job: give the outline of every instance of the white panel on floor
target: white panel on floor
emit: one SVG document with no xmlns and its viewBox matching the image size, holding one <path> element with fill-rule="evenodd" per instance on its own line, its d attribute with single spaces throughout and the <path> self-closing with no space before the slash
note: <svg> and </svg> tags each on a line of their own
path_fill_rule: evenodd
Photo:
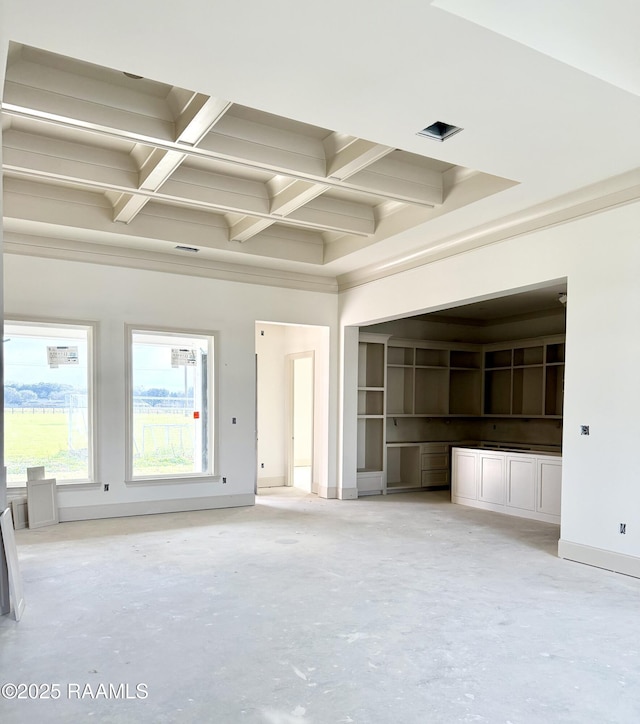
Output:
<svg viewBox="0 0 640 724">
<path fill-rule="evenodd" d="M 59 523 L 57 499 L 56 479 L 35 480 L 27 480 L 27 501 L 29 525 L 30 528 L 38 528 Z"/>
<path fill-rule="evenodd" d="M 21 498 L 16 498 L 11 501 L 14 529 L 17 530 L 26 528 L 28 524 L 27 505 L 27 497 L 19 497 Z"/>
<path fill-rule="evenodd" d="M 10 508 L 6 508 L 4 512 L 0 515 L 0 530 L 7 563 L 9 584 L 9 590 L 11 603 L 16 621 L 19 621 L 25 606 L 22 584 L 19 572 L 17 550 L 15 540 L 13 524 Z"/>
<path fill-rule="evenodd" d="M 45 466 L 37 466 L 33 467 L 27 467 L 27 480 L 41 480 L 45 479 Z"/>
</svg>

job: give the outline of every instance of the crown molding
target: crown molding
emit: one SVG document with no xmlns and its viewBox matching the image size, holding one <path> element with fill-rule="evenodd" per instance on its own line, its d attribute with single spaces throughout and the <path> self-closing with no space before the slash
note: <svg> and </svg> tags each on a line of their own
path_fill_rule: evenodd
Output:
<svg viewBox="0 0 640 724">
<path fill-rule="evenodd" d="M 338 291 L 335 277 L 305 274 L 261 267 L 198 259 L 178 257 L 172 255 L 93 243 L 89 245 L 85 243 L 67 239 L 43 237 L 15 232 L 4 232 L 4 253 L 18 255 L 130 268 L 228 281 L 334 294 Z"/>
<path fill-rule="evenodd" d="M 435 262 L 443 259 L 534 232 L 568 223 L 592 215 L 604 212 L 620 206 L 635 203 L 640 200 L 640 167 L 626 173 L 583 188 L 460 233 L 438 240 L 427 248 L 338 276 L 338 288 L 341 292 Z"/>
</svg>

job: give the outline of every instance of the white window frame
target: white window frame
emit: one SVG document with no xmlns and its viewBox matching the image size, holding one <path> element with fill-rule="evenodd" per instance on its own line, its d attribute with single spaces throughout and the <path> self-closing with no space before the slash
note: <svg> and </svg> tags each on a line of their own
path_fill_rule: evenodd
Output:
<svg viewBox="0 0 640 724">
<path fill-rule="evenodd" d="M 125 483 L 130 484 L 192 482 L 215 482 L 219 480 L 218 469 L 218 371 L 217 359 L 218 353 L 218 333 L 208 330 L 190 329 L 139 324 L 125 324 L 126 369 L 125 378 L 126 404 L 125 439 Z M 208 381 L 207 398 L 209 416 L 208 421 L 209 436 L 208 440 L 209 460 L 209 470 L 205 472 L 158 474 L 141 476 L 133 474 L 133 457 L 134 453 L 133 436 L 133 336 L 136 333 L 158 334 L 183 338 L 188 337 L 209 338 L 209 352 L 207 358 L 207 377 Z"/>
<path fill-rule="evenodd" d="M 98 398 L 98 371 L 97 366 L 98 322 L 85 320 L 51 318 L 27 315 L 13 315 L 4 316 L 5 334 L 7 325 L 18 325 L 40 327 L 84 329 L 87 335 L 87 401 L 88 411 L 87 415 L 88 423 L 88 478 L 74 479 L 56 479 L 56 487 L 96 486 L 96 472 L 98 463 L 97 434 L 96 436 L 99 403 Z M 7 489 L 12 490 L 26 490 L 26 470 L 24 485 L 7 482 Z M 6 382 L 3 380 L 3 391 Z"/>
</svg>

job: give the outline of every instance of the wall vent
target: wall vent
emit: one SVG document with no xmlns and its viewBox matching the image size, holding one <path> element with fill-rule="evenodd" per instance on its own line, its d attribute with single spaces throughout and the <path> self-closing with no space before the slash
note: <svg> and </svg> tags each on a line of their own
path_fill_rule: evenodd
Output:
<svg viewBox="0 0 640 724">
<path fill-rule="evenodd" d="M 195 253 L 199 252 L 200 250 L 199 248 L 182 245 L 177 245 L 174 249 L 181 251 Z"/>
</svg>

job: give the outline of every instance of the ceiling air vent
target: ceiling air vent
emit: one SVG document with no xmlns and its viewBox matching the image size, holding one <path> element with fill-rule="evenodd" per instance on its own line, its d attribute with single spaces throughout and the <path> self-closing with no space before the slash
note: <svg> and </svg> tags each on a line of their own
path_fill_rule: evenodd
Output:
<svg viewBox="0 0 640 724">
<path fill-rule="evenodd" d="M 200 251 L 199 248 L 188 246 L 182 245 L 178 245 L 174 248 L 177 250 L 187 252 L 196 253 Z"/>
<path fill-rule="evenodd" d="M 463 129 L 462 128 L 439 121 L 437 121 L 418 132 L 417 135 L 433 139 L 439 141 L 443 141 L 449 138 Z"/>
</svg>

